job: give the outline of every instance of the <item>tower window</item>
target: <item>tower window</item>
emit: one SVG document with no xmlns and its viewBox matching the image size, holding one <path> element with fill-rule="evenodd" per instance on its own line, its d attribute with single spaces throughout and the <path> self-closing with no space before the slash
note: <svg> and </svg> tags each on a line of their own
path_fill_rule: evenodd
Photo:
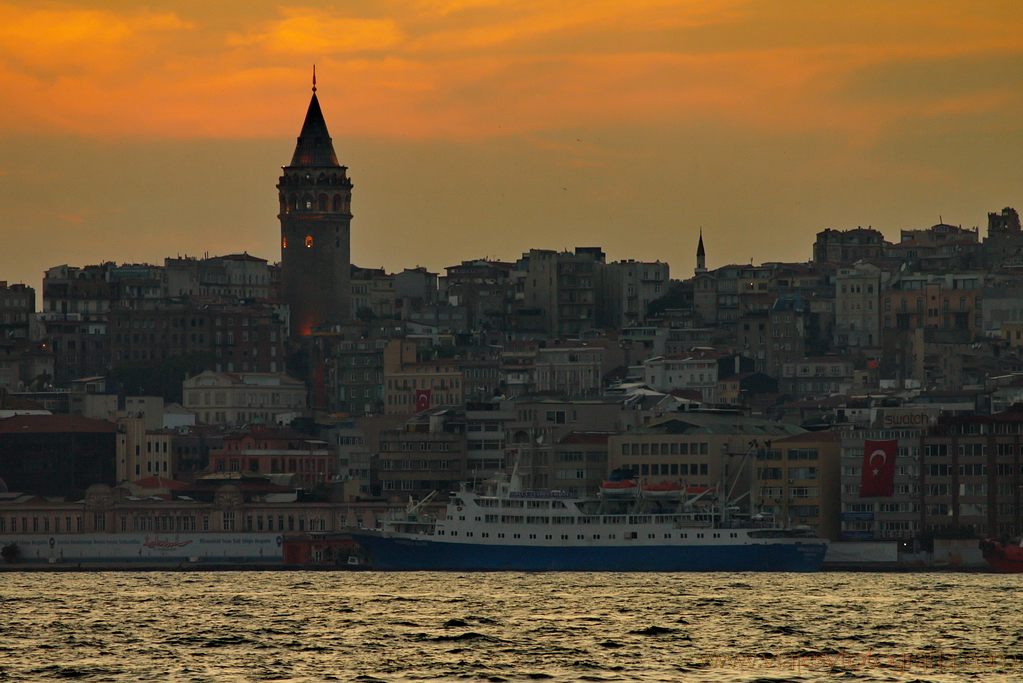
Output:
<svg viewBox="0 0 1023 683">
<path fill-rule="evenodd" d="M 287 239 L 285 236 L 282 240 L 282 246 L 283 248 L 287 248 Z"/>
<path fill-rule="evenodd" d="M 305 246 L 310 249 L 313 245 L 313 240 L 312 236 L 306 236 L 305 241 Z"/>
</svg>

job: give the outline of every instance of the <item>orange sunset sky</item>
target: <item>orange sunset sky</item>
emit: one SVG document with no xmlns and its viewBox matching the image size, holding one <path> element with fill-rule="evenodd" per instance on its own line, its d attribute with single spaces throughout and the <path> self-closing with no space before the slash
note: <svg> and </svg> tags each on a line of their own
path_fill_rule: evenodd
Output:
<svg viewBox="0 0 1023 683">
<path fill-rule="evenodd" d="M 604 247 L 609 259 L 668 260 L 675 278 L 691 275 L 698 230 L 703 227 L 710 268 L 737 261 L 808 260 L 816 231 L 871 225 L 896 241 L 900 230 L 944 222 L 986 228 L 986 212 L 1023 204 L 1023 1 L 652 0 L 352 0 L 341 3 L 270 3 L 251 0 L 0 2 L 0 227 L 0 279 L 41 287 L 43 269 L 60 264 L 86 265 L 106 260 L 161 263 L 165 255 L 246 252 L 279 260 L 276 183 L 281 166 L 289 162 L 310 96 L 310 67 L 316 63 L 320 100 L 338 155 L 354 180 L 352 250 L 355 264 L 392 270 L 423 265 L 435 271 L 479 256 L 513 260 L 530 248 Z"/>
</svg>

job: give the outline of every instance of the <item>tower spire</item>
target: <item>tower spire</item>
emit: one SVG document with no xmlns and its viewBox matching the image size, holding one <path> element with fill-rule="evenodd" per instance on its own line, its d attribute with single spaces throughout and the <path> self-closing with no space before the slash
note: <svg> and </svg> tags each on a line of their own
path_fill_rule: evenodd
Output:
<svg viewBox="0 0 1023 683">
<path fill-rule="evenodd" d="M 702 226 L 700 229 L 698 246 L 696 253 L 696 263 L 695 274 L 707 272 L 705 261 L 705 253 L 704 244 L 702 238 Z"/>
<path fill-rule="evenodd" d="M 316 92 L 315 68 L 314 66 L 313 81 L 313 91 L 307 112 L 291 163 L 291 167 L 302 166 L 331 167 L 338 167 L 339 165 L 332 143 L 318 100 Z"/>
</svg>

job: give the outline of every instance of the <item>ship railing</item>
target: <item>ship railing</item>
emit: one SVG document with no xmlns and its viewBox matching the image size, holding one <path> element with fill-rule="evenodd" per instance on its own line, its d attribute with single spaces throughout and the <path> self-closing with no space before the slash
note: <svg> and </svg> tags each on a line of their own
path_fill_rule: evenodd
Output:
<svg viewBox="0 0 1023 683">
<path fill-rule="evenodd" d="M 708 520 L 683 519 L 685 520 L 680 520 L 673 525 L 673 528 L 679 529 L 688 528 L 709 528 L 713 526 L 713 521 Z"/>
</svg>

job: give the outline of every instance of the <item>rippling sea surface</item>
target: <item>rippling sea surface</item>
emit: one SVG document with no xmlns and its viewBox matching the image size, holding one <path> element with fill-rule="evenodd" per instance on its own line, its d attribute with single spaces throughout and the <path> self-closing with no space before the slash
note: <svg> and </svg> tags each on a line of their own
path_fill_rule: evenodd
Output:
<svg viewBox="0 0 1023 683">
<path fill-rule="evenodd" d="M 820 681 L 1013 681 L 1023 679 L 1023 594 L 1020 576 L 980 574 L 703 574 L 227 572 L 213 573 L 0 573 L 0 681 L 78 680 L 83 681 L 474 681 Z"/>
</svg>

